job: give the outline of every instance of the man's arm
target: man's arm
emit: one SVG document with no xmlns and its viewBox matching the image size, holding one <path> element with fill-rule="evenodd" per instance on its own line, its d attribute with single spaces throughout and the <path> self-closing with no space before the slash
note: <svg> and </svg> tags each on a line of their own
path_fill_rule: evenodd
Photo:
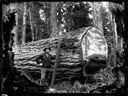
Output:
<svg viewBox="0 0 128 96">
<path fill-rule="evenodd" d="M 39 56 L 34 60 L 38 63 L 36 64 L 40 64 L 42 60 L 42 55 Z"/>
</svg>

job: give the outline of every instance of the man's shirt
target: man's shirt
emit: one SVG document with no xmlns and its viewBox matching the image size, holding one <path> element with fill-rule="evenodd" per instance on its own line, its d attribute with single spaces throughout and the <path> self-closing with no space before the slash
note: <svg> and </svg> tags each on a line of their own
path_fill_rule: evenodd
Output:
<svg viewBox="0 0 128 96">
<path fill-rule="evenodd" d="M 42 67 L 48 68 L 52 65 L 53 61 L 52 63 L 53 56 L 52 55 L 47 53 L 48 54 L 45 53 L 43 54 L 38 57 L 38 63 L 42 63 Z"/>
</svg>

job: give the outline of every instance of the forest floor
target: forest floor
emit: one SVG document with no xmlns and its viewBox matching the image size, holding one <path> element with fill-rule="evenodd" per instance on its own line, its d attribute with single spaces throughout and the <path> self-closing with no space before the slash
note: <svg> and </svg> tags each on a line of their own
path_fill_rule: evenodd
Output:
<svg viewBox="0 0 128 96">
<path fill-rule="evenodd" d="M 23 75 L 20 75 L 22 74 L 18 72 L 14 72 L 16 73 L 12 81 L 13 83 L 13 85 L 10 85 L 11 82 L 10 79 L 7 79 L 5 82 L 6 85 L 4 85 L 4 89 L 3 93 L 8 94 L 12 94 L 8 96 L 40 96 L 44 93 L 115 93 L 119 92 L 115 89 L 114 82 L 115 81 L 110 78 L 112 78 L 111 76 L 107 76 L 107 79 L 106 76 L 104 79 L 103 75 L 105 76 L 105 74 L 100 75 L 95 74 L 93 77 L 94 78 L 87 78 L 89 79 L 85 78 L 84 81 L 86 82 L 81 82 L 80 79 L 82 78 L 75 78 L 62 80 L 55 82 L 55 87 L 54 85 L 55 91 L 53 92 L 48 92 L 48 87 L 44 86 L 40 86 L 35 84 L 31 82 Z M 104 73 L 103 70 L 102 73 Z M 96 78 L 98 79 L 93 79 Z M 102 82 L 101 80 L 102 77 Z M 108 74 L 107 72 L 106 74 Z"/>
</svg>

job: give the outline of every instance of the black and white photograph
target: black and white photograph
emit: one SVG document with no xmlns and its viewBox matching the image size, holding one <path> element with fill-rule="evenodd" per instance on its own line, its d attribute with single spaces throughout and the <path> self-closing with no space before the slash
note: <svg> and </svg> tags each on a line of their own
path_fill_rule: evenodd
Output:
<svg viewBox="0 0 128 96">
<path fill-rule="evenodd" d="M 108 1 L 83 1 L 40 1 L 36 0 L 30 1 L 14 1 L 10 0 L 10 2 L 3 0 L 2 5 L 2 19 L 1 23 L 2 27 L 0 40 L 2 41 L 1 45 L 0 56 L 0 81 L 1 96 L 43 96 L 45 93 L 50 94 L 68 93 L 97 94 L 114 94 L 128 94 L 128 91 L 126 75 L 128 75 L 128 65 L 126 62 L 127 52 L 126 52 L 128 44 L 127 43 L 127 37 L 125 29 L 126 14 L 125 13 L 125 0 L 120 0 L 120 2 Z M 121 96 L 128 96 L 126 95 L 118 95 Z"/>
</svg>

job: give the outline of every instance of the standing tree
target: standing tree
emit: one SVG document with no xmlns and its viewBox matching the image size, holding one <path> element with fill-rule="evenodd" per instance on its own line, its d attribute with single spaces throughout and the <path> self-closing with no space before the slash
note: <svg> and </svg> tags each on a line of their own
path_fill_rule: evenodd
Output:
<svg viewBox="0 0 128 96">
<path fill-rule="evenodd" d="M 22 38 L 22 44 L 25 44 L 26 38 L 26 22 L 27 10 L 27 2 L 24 2 L 24 7 L 23 20 L 23 25 Z"/>
<path fill-rule="evenodd" d="M 13 54 L 12 50 L 13 40 L 13 36 L 11 32 L 12 31 L 14 26 L 15 26 L 15 10 L 14 10 L 15 8 L 13 4 L 4 5 L 3 3 L 3 17 L 2 26 L 3 24 L 2 28 L 3 26 L 2 30 L 3 29 L 1 33 L 2 33 L 2 42 L 3 40 L 2 44 L 3 42 L 2 46 L 3 44 L 2 49 L 3 47 L 2 51 L 3 55 L 2 56 L 1 64 L 3 65 L 1 71 L 3 72 L 0 72 L 1 86 L 0 86 L 3 92 L 4 92 L 3 85 L 3 84 L 5 80 L 9 83 L 6 83 L 7 85 L 7 93 L 11 93 L 9 94 L 12 96 L 13 80 L 14 75 L 13 72 L 13 57 L 12 53 Z M 9 84 L 9 87 L 8 85 Z"/>
<path fill-rule="evenodd" d="M 15 45 L 18 45 L 18 21 L 19 17 L 18 14 L 19 16 L 18 12 L 18 10 L 16 14 L 15 12 L 15 15 L 16 24 L 15 29 L 16 27 L 15 31 Z M 16 6 L 17 8 L 15 9 L 18 9 L 19 5 L 18 7 L 19 4 L 17 2 Z"/>
<path fill-rule="evenodd" d="M 50 2 L 50 28 L 51 30 L 50 31 L 52 32 L 50 37 L 54 37 L 58 36 L 58 32 L 57 23 L 57 13 L 56 15 L 57 11 L 57 2 Z"/>
<path fill-rule="evenodd" d="M 98 27 L 99 29 L 103 31 L 102 20 L 101 10 L 102 6 L 101 8 L 102 5 L 101 2 L 94 2 L 90 3 L 90 4 L 93 10 L 93 21 L 94 25 Z"/>
<path fill-rule="evenodd" d="M 29 15 L 31 28 L 32 37 L 32 41 L 36 41 L 35 40 L 34 28 L 33 23 L 31 10 L 32 6 L 29 8 Z M 29 4 L 32 5 L 33 5 L 31 1 Z"/>
</svg>

